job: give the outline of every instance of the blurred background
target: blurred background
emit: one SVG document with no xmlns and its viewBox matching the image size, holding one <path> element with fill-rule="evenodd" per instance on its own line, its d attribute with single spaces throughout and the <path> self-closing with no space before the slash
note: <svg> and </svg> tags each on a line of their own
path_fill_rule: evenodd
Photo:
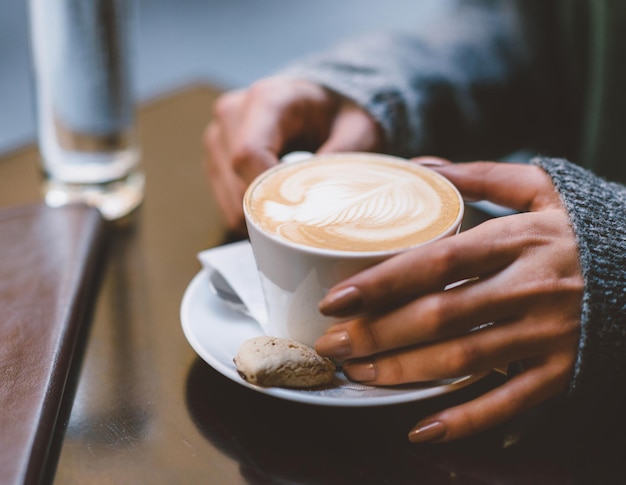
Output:
<svg viewBox="0 0 626 485">
<path fill-rule="evenodd" d="M 139 101 L 144 101 L 193 83 L 206 82 L 226 88 L 246 86 L 256 79 L 272 73 L 295 58 L 330 46 L 346 38 L 376 30 L 393 28 L 407 30 L 428 22 L 443 9 L 446 0 L 156 0 L 139 0 L 134 76 L 135 91 Z M 0 5 L 0 154 L 35 140 L 34 110 L 29 39 L 27 0 L 1 0 Z"/>
</svg>

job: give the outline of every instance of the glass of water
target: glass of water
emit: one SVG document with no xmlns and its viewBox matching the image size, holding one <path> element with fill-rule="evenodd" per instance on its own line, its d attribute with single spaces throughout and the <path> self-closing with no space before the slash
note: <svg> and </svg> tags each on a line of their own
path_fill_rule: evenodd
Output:
<svg viewBox="0 0 626 485">
<path fill-rule="evenodd" d="M 97 207 L 106 219 L 113 220 L 122 218 L 139 206 L 143 198 L 145 178 L 140 166 L 141 159 L 137 139 L 131 72 L 132 64 L 132 48 L 137 5 L 135 0 L 29 0 L 30 20 L 39 145 L 44 183 L 43 187 L 46 204 L 56 207 L 81 202 Z"/>
</svg>

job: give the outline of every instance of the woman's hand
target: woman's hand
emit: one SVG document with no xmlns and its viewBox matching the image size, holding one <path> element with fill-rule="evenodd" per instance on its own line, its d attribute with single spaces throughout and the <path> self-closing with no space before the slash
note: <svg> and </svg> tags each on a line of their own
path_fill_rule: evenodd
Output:
<svg viewBox="0 0 626 485">
<path fill-rule="evenodd" d="M 410 441 L 446 441 L 468 436 L 509 420 L 525 410 L 566 390 L 573 371 L 578 346 L 583 281 L 578 263 L 578 250 L 568 216 L 548 176 L 539 167 L 504 163 L 478 162 L 466 164 L 443 164 L 435 169 L 450 179 L 467 199 L 492 201 L 524 212 L 491 220 L 465 232 L 407 252 L 360 273 L 332 288 L 320 304 L 322 314 L 352 318 L 336 325 L 315 344 L 320 355 L 346 361 L 343 370 L 352 380 L 375 385 L 388 385 L 451 378 L 482 372 L 515 361 L 523 362 L 524 370 L 500 386 L 471 401 L 440 412 L 419 422 L 409 434 Z M 444 286 L 466 279 L 471 281 L 442 292 Z"/>
<path fill-rule="evenodd" d="M 244 192 L 251 181 L 262 172 L 277 163 L 279 157 L 289 151 L 304 150 L 324 152 L 337 151 L 376 151 L 382 144 L 382 139 L 378 126 L 365 111 L 348 100 L 316 84 L 307 81 L 277 77 L 272 77 L 257 82 L 247 89 L 229 92 L 217 99 L 212 120 L 205 132 L 204 140 L 207 156 L 205 165 L 208 179 L 230 230 L 243 233 L 244 227 L 242 202 Z"/>
</svg>

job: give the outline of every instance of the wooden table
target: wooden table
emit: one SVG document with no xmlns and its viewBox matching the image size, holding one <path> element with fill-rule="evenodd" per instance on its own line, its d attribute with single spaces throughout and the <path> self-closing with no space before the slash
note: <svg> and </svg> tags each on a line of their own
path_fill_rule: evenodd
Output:
<svg viewBox="0 0 626 485">
<path fill-rule="evenodd" d="M 338 484 L 419 484 L 572 483 L 575 477 L 612 476 L 614 468 L 597 469 L 592 459 L 571 459 L 540 432 L 544 426 L 532 414 L 491 432 L 454 444 L 417 446 L 409 444 L 405 434 L 419 420 L 435 410 L 470 398 L 503 381 L 496 373 L 459 392 L 421 402 L 372 408 L 330 408 L 284 401 L 249 390 L 221 376 L 195 354 L 182 333 L 179 316 L 180 301 L 190 280 L 201 269 L 195 255 L 201 250 L 221 244 L 228 238 L 203 175 L 201 136 L 210 114 L 217 91 L 209 86 L 192 86 L 142 106 L 139 117 L 147 184 L 145 201 L 129 228 L 110 228 L 110 250 L 76 385 L 68 384 L 66 414 L 61 415 L 45 481 L 61 484 L 245 484 L 249 483 Z M 36 147 L 29 146 L 0 158 L 0 208 L 40 200 Z M 530 435 L 522 445 L 510 446 L 520 434 Z"/>
</svg>

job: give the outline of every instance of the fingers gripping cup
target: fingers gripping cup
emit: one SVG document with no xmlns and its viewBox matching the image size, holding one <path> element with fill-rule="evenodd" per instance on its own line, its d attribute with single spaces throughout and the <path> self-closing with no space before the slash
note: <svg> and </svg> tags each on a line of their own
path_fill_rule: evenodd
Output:
<svg viewBox="0 0 626 485">
<path fill-rule="evenodd" d="M 281 164 L 260 175 L 249 187 L 244 197 L 244 213 L 268 311 L 267 334 L 296 340 L 311 346 L 336 320 L 322 315 L 318 310 L 318 303 L 331 287 L 348 277 L 394 255 L 458 232 L 463 217 L 464 205 L 459 192 L 448 180 L 435 172 L 404 159 L 383 155 L 364 153 L 343 153 L 339 154 L 313 156 L 306 160 Z"/>
</svg>

